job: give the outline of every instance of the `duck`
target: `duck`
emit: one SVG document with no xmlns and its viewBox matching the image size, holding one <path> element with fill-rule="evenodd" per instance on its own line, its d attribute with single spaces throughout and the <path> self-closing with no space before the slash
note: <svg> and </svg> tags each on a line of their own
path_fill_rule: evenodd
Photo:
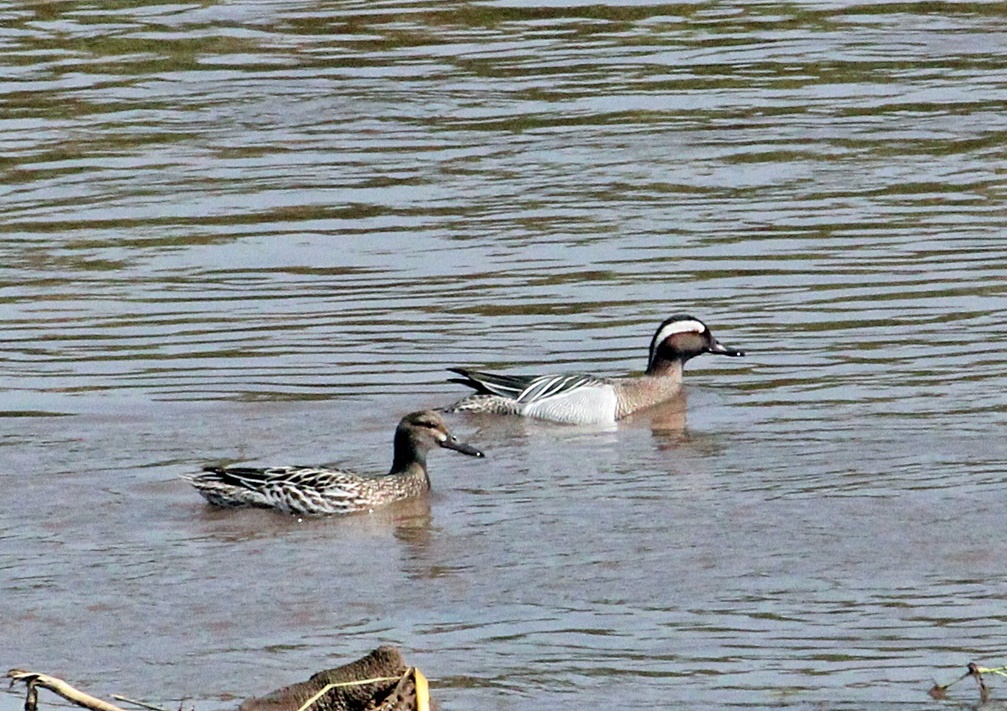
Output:
<svg viewBox="0 0 1007 711">
<path fill-rule="evenodd" d="M 315 515 L 346 514 L 372 510 L 398 501 L 422 496 L 431 489 L 426 460 L 427 453 L 436 446 L 479 458 L 485 457 L 482 451 L 461 441 L 449 431 L 441 416 L 432 410 L 409 413 L 401 419 L 395 431 L 392 464 L 388 474 L 375 476 L 363 475 L 343 468 L 324 466 L 276 466 L 261 468 L 238 466 L 206 466 L 200 474 L 182 476 L 212 505 L 225 508 L 254 507 L 272 509 L 295 515 Z"/>
<path fill-rule="evenodd" d="M 611 378 L 579 373 L 551 375 L 509 375 L 456 367 L 447 370 L 462 377 L 447 380 L 473 388 L 476 392 L 443 409 L 448 412 L 471 412 L 513 415 L 569 424 L 610 424 L 646 408 L 671 400 L 681 392 L 683 367 L 690 359 L 704 353 L 736 357 L 745 356 L 744 351 L 726 346 L 717 340 L 704 322 L 688 314 L 675 314 L 664 320 L 656 330 L 650 344 L 647 368 L 643 375 Z"/>
</svg>

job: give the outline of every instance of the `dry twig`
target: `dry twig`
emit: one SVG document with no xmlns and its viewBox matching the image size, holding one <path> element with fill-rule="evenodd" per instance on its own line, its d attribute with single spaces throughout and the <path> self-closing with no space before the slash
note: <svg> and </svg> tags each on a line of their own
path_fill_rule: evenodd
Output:
<svg viewBox="0 0 1007 711">
<path fill-rule="evenodd" d="M 25 704 L 25 711 L 37 711 L 37 688 L 42 687 L 50 690 L 75 704 L 94 711 L 124 711 L 119 707 L 80 691 L 61 679 L 47 675 L 18 669 L 12 669 L 7 672 L 7 677 L 11 679 L 11 686 L 18 682 L 24 682 L 27 687 L 27 694 Z"/>
<path fill-rule="evenodd" d="M 983 678 L 983 674 L 994 674 L 1002 676 L 1007 676 L 1007 667 L 991 668 L 982 667 L 971 661 L 967 666 L 966 670 L 961 676 L 949 683 L 944 685 L 935 684 L 929 691 L 930 696 L 936 699 L 945 699 L 947 690 L 952 686 L 962 680 L 969 677 L 973 678 L 976 682 L 980 693 L 980 703 L 986 703 L 990 698 L 990 691 Z"/>
</svg>

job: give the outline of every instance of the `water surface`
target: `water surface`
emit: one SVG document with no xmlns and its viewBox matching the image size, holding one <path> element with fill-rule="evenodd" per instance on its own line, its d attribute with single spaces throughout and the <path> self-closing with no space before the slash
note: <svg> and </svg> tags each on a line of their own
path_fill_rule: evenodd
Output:
<svg viewBox="0 0 1007 711">
<path fill-rule="evenodd" d="M 1001 665 L 1007 559 L 1003 538 L 1005 282 L 1006 15 L 1001 3 L 559 3 L 530 8 L 521 3 L 308 2 L 135 6 L 65 3 L 0 9 L 4 67 L 0 76 L 0 325 L 5 336 L 0 452 L 6 493 L 0 519 L 0 610 L 7 663 L 60 675 L 90 691 L 217 710 L 392 642 L 428 675 L 446 709 L 539 709 L 545 707 L 934 708 L 928 686 L 955 678 L 969 661 Z M 335 462 L 380 472 L 389 464 L 391 431 L 401 414 L 461 396 L 443 368 L 465 364 L 520 372 L 578 370 L 610 374 L 642 370 L 652 330 L 669 314 L 686 311 L 706 320 L 723 342 L 748 350 L 746 359 L 703 357 L 688 365 L 686 402 L 604 430 L 456 415 L 450 425 L 489 453 L 485 462 L 435 452 L 430 500 L 371 516 L 303 521 L 259 511 L 213 511 L 177 477 L 208 462 Z M 976 691 L 962 683 L 952 699 L 972 703 Z M 13 694 L 0 696 L 1 711 L 20 707 Z"/>
</svg>

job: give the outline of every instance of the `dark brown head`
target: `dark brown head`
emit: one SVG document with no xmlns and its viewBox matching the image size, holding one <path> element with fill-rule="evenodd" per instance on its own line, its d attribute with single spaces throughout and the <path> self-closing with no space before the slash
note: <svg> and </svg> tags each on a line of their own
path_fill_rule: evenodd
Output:
<svg viewBox="0 0 1007 711">
<path fill-rule="evenodd" d="M 395 444 L 396 458 L 403 451 L 412 450 L 422 461 L 424 454 L 435 446 L 454 450 L 470 456 L 483 457 L 484 455 L 481 451 L 463 442 L 449 432 L 441 416 L 432 411 L 426 410 L 411 413 L 402 418 L 395 432 Z"/>
<path fill-rule="evenodd" d="M 744 356 L 744 352 L 725 346 L 715 339 L 706 325 L 698 319 L 688 315 L 675 315 L 665 320 L 658 328 L 652 340 L 650 347 L 647 374 L 654 374 L 661 371 L 663 367 L 676 363 L 683 364 L 692 358 L 703 353 L 711 353 L 735 357 Z"/>
</svg>

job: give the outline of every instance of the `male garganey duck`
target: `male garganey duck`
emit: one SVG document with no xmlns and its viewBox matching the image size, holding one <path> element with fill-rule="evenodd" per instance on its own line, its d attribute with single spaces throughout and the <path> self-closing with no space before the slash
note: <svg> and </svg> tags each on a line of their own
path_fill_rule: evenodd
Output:
<svg viewBox="0 0 1007 711">
<path fill-rule="evenodd" d="M 745 352 L 725 346 L 717 341 L 704 323 L 689 315 L 675 315 L 665 320 L 657 330 L 651 342 L 647 369 L 642 377 L 606 378 L 583 374 L 569 374 L 536 376 L 495 374 L 462 368 L 448 369 L 464 377 L 448 379 L 474 388 L 477 392 L 444 409 L 448 411 L 462 411 L 517 415 L 565 423 L 580 424 L 612 423 L 635 412 L 671 399 L 680 393 L 683 367 L 688 360 L 703 353 L 742 357 Z"/>
<path fill-rule="evenodd" d="M 223 507 L 250 507 L 271 508 L 294 514 L 343 514 L 369 510 L 401 500 L 421 496 L 431 489 L 425 460 L 427 452 L 435 446 L 451 449 L 470 456 L 483 457 L 483 453 L 470 445 L 461 442 L 449 432 L 440 416 L 432 411 L 420 411 L 404 416 L 395 431 L 393 461 L 389 474 L 382 476 L 364 476 L 341 468 L 294 466 L 280 466 L 264 468 L 234 467 L 207 467 L 200 475 L 184 476 L 210 504 Z"/>
</svg>

